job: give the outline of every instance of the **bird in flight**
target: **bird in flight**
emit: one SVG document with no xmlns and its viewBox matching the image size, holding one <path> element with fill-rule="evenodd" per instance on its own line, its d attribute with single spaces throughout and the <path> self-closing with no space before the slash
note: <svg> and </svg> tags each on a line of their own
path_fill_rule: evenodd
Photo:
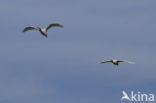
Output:
<svg viewBox="0 0 156 103">
<path fill-rule="evenodd" d="M 130 64 L 134 64 L 136 63 L 124 60 L 118 60 L 114 59 L 112 60 L 100 62 L 100 64 L 109 63 L 109 62 L 114 64 L 115 65 L 119 65 L 120 62 L 125 62 Z"/>
<path fill-rule="evenodd" d="M 49 25 L 45 28 L 35 27 L 29 26 L 25 28 L 24 28 L 23 32 L 25 32 L 29 30 L 38 30 L 43 36 L 47 37 L 47 31 L 52 27 L 63 27 L 63 25 L 59 24 L 51 24 Z"/>
</svg>

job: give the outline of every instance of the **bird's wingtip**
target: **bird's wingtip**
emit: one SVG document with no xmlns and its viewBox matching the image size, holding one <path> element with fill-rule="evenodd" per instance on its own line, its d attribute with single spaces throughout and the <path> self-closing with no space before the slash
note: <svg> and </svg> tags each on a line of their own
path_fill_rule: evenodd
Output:
<svg viewBox="0 0 156 103">
<path fill-rule="evenodd" d="M 131 64 L 137 64 L 134 62 L 127 62 Z"/>
<path fill-rule="evenodd" d="M 63 28 L 64 26 L 65 25 L 61 25 L 59 26 Z"/>
<path fill-rule="evenodd" d="M 103 64 L 103 62 L 99 62 L 99 64 Z"/>
</svg>

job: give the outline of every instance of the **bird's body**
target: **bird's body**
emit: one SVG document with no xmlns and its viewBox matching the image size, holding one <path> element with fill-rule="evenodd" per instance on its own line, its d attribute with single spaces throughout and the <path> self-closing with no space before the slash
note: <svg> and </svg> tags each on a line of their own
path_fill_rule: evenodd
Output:
<svg viewBox="0 0 156 103">
<path fill-rule="evenodd" d="M 113 58 L 112 62 L 114 65 L 118 65 L 119 61 L 118 61 L 114 59 Z"/>
<path fill-rule="evenodd" d="M 47 32 L 46 28 L 41 29 L 41 27 L 39 30 L 42 35 L 46 37 L 47 37 Z"/>
<path fill-rule="evenodd" d="M 126 62 L 130 64 L 134 64 L 134 62 L 127 61 L 123 60 L 119 60 L 113 59 L 114 60 L 104 61 L 99 64 L 109 63 L 109 62 L 114 64 L 115 65 L 119 65 L 120 62 Z"/>
<path fill-rule="evenodd" d="M 33 27 L 31 26 L 24 28 L 23 32 L 25 32 L 29 30 L 36 30 L 40 31 L 40 32 L 43 36 L 47 37 L 47 31 L 52 27 L 63 27 L 63 25 L 57 24 L 50 24 L 47 28 Z"/>
</svg>

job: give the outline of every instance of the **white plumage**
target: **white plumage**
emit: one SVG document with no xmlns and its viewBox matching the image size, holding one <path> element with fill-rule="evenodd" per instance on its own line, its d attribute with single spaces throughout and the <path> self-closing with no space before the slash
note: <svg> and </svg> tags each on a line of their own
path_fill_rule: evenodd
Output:
<svg viewBox="0 0 156 103">
<path fill-rule="evenodd" d="M 63 25 L 59 24 L 51 24 L 46 27 L 47 28 L 34 27 L 31 26 L 24 28 L 23 32 L 25 32 L 29 30 L 36 30 L 40 31 L 40 32 L 43 36 L 47 37 L 47 31 L 52 27 L 63 27 Z"/>
<path fill-rule="evenodd" d="M 119 65 L 120 62 L 125 62 L 130 64 L 134 64 L 136 63 L 124 60 L 118 60 L 114 59 L 112 60 L 100 62 L 100 64 L 109 63 L 110 62 L 114 64 L 115 65 Z"/>
</svg>

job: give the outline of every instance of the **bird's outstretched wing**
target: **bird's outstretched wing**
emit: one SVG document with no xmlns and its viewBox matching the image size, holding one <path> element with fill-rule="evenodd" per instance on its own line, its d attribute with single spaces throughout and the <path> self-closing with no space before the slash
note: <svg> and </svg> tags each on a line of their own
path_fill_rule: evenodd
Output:
<svg viewBox="0 0 156 103">
<path fill-rule="evenodd" d="M 40 29 L 30 26 L 25 28 L 24 27 L 23 32 L 25 32 L 29 30 L 38 30 Z"/>
<path fill-rule="evenodd" d="M 106 61 L 100 62 L 100 64 L 109 63 L 107 62 L 112 62 L 111 59 L 110 61 Z"/>
<path fill-rule="evenodd" d="M 51 24 L 45 29 L 47 30 L 51 28 L 52 27 L 63 27 L 63 25 L 59 24 Z"/>
<path fill-rule="evenodd" d="M 131 64 L 135 64 L 135 62 L 128 61 L 124 60 L 120 60 L 117 62 L 125 62 Z"/>
</svg>

